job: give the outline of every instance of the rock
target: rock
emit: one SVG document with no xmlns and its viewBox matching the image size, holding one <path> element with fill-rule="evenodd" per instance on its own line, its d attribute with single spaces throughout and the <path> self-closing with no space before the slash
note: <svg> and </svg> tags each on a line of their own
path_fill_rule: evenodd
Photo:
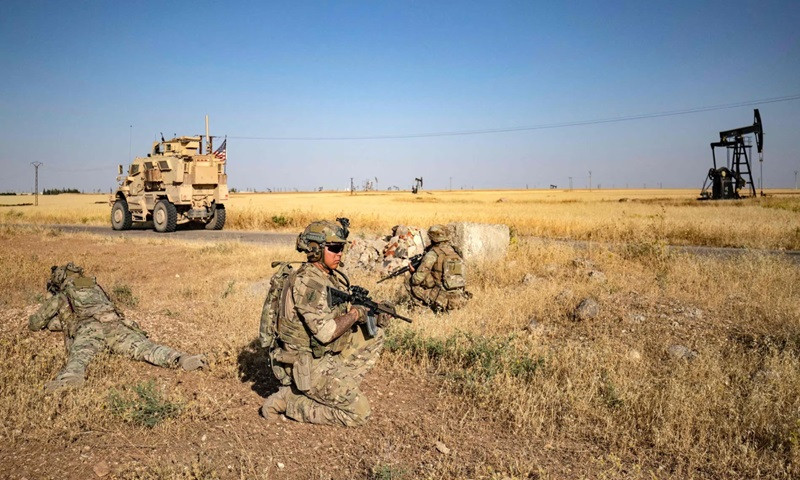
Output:
<svg viewBox="0 0 800 480">
<path fill-rule="evenodd" d="M 596 270 L 592 270 L 588 272 L 588 274 L 589 280 L 596 283 L 605 283 L 607 280 L 605 275 L 603 272 Z"/>
<path fill-rule="evenodd" d="M 500 197 L 496 202 L 497 203 L 503 203 L 508 202 L 508 199 L 504 197 Z"/>
<path fill-rule="evenodd" d="M 284 469 L 285 467 L 285 465 L 283 463 L 279 462 L 277 464 L 278 469 Z"/>
<path fill-rule="evenodd" d="M 641 360 L 642 356 L 640 352 L 634 349 L 632 349 L 626 355 L 629 360 L 634 362 L 638 362 Z"/>
<path fill-rule="evenodd" d="M 579 321 L 590 320 L 596 318 L 599 313 L 599 305 L 595 299 L 589 297 L 582 300 L 579 304 L 575 310 L 573 314 L 573 319 Z"/>
<path fill-rule="evenodd" d="M 694 319 L 698 319 L 699 320 L 703 318 L 703 312 L 700 308 L 694 307 L 689 307 L 686 312 L 686 316 Z"/>
<path fill-rule="evenodd" d="M 628 318 L 630 322 L 638 323 L 642 323 L 647 320 L 646 319 L 645 315 L 638 313 L 633 313 L 635 314 L 630 314 Z"/>
<path fill-rule="evenodd" d="M 573 296 L 573 292 L 572 290 L 567 288 L 563 290 L 556 296 L 555 300 L 559 302 L 564 302 L 570 300 Z"/>
<path fill-rule="evenodd" d="M 346 254 L 345 261 L 349 266 L 371 270 L 375 268 L 383 259 L 383 252 L 386 242 L 378 238 L 356 238 L 350 244 Z"/>
<path fill-rule="evenodd" d="M 87 452 L 91 450 L 91 447 L 87 445 L 88 446 L 85 446 L 81 449 L 85 452 Z"/>
<path fill-rule="evenodd" d="M 95 474 L 99 477 L 104 477 L 110 473 L 110 468 L 106 461 L 101 461 L 93 466 L 93 470 Z"/>
<path fill-rule="evenodd" d="M 435 446 L 437 450 L 441 453 L 447 456 L 450 452 L 450 450 L 444 443 L 440 442 L 436 442 Z"/>
<path fill-rule="evenodd" d="M 535 283 L 540 280 L 537 276 L 531 273 L 526 273 L 523 278 L 521 282 L 524 285 L 531 285 Z"/>
<path fill-rule="evenodd" d="M 507 225 L 497 224 L 483 224 L 464 222 L 447 224 L 453 233 L 451 242 L 461 251 L 466 261 L 489 260 L 501 259 L 506 256 L 510 242 L 510 230 Z"/>
<path fill-rule="evenodd" d="M 691 360 L 695 358 L 698 354 L 690 349 L 682 345 L 671 345 L 666 351 L 670 357 L 681 360 Z"/>
<path fill-rule="evenodd" d="M 590 270 L 595 270 L 595 264 L 591 260 L 580 257 L 576 257 L 578 258 L 573 259 L 572 263 L 576 268 Z"/>
<path fill-rule="evenodd" d="M 525 329 L 530 333 L 534 333 L 543 331 L 543 327 L 541 323 L 534 317 L 530 317 L 528 324 Z"/>
</svg>

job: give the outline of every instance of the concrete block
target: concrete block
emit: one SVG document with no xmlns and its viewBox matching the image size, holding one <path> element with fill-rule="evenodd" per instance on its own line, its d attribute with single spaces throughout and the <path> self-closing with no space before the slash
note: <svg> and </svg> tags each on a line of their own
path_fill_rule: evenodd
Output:
<svg viewBox="0 0 800 480">
<path fill-rule="evenodd" d="M 508 225 L 496 224 L 483 224 L 464 222 L 456 222 L 448 224 L 452 234 L 452 243 L 460 249 L 466 261 L 478 261 L 502 259 L 506 256 L 510 242 L 510 231 Z"/>
</svg>

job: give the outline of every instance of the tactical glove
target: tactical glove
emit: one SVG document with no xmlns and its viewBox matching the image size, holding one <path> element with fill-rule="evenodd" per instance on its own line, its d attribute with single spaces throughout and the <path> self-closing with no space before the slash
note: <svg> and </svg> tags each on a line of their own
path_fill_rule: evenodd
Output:
<svg viewBox="0 0 800 480">
<path fill-rule="evenodd" d="M 377 316 L 377 325 L 382 328 L 387 328 L 391 323 L 393 319 L 392 315 L 385 313 L 379 313 Z M 391 302 L 385 301 L 380 303 L 380 305 L 383 309 L 396 313 L 394 305 Z"/>
<path fill-rule="evenodd" d="M 356 323 L 361 324 L 366 323 L 369 312 L 367 308 L 361 305 L 352 305 L 350 310 L 356 310 L 358 313 L 358 318 Z"/>
</svg>

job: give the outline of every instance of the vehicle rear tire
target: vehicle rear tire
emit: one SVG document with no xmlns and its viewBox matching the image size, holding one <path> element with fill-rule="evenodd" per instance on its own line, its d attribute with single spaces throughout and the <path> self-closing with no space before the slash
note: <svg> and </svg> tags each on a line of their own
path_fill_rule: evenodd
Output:
<svg viewBox="0 0 800 480">
<path fill-rule="evenodd" d="M 156 203 L 152 216 L 155 230 L 162 233 L 171 232 L 175 232 L 177 225 L 177 210 L 174 204 L 163 198 Z"/>
<path fill-rule="evenodd" d="M 224 205 L 216 205 L 215 208 L 214 214 L 209 222 L 205 226 L 206 229 L 211 230 L 222 230 L 226 221 L 226 211 Z"/>
<path fill-rule="evenodd" d="M 111 220 L 112 228 L 118 231 L 131 229 L 132 223 L 132 215 L 130 211 L 126 200 L 122 199 L 117 199 L 112 207 L 111 216 Z"/>
</svg>

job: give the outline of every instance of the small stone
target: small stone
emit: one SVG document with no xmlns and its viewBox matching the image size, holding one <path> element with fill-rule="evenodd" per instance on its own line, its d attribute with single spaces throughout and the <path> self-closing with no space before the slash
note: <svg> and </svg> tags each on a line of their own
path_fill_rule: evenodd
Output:
<svg viewBox="0 0 800 480">
<path fill-rule="evenodd" d="M 175 274 L 175 278 L 180 278 L 180 275 L 179 274 Z"/>
<path fill-rule="evenodd" d="M 534 317 L 533 317 L 529 319 L 529 322 L 526 328 L 528 332 L 533 333 L 540 332 L 544 329 L 543 328 L 542 324 Z"/>
<path fill-rule="evenodd" d="M 583 258 L 575 258 L 572 262 L 574 267 L 589 270 L 595 270 L 595 264 L 590 260 Z"/>
<path fill-rule="evenodd" d="M 205 442 L 207 439 L 207 435 L 204 434 L 201 438 L 201 442 Z"/>
<path fill-rule="evenodd" d="M 608 280 L 607 279 L 604 273 L 600 271 L 596 270 L 592 270 L 588 272 L 588 274 L 589 280 L 596 283 L 604 283 Z"/>
<path fill-rule="evenodd" d="M 524 285 L 530 285 L 534 283 L 538 280 L 537 276 L 531 273 L 526 273 L 523 278 L 521 282 Z"/>
<path fill-rule="evenodd" d="M 99 477 L 104 477 L 110 473 L 110 468 L 107 462 L 101 461 L 94 465 L 93 470 L 95 474 Z"/>
<path fill-rule="evenodd" d="M 682 345 L 672 345 L 666 349 L 668 355 L 675 359 L 684 360 L 691 360 L 695 358 L 698 354 L 690 349 Z"/>
<path fill-rule="evenodd" d="M 638 314 L 633 314 L 629 316 L 630 321 L 636 323 L 642 323 L 646 321 L 646 319 L 645 315 L 637 313 Z"/>
<path fill-rule="evenodd" d="M 572 290 L 567 288 L 567 289 L 562 290 L 556 297 L 556 301 L 561 302 L 567 301 L 573 297 L 573 292 Z"/>
<path fill-rule="evenodd" d="M 508 202 L 508 199 L 504 197 L 500 197 L 496 202 L 497 203 L 503 203 Z"/>
<path fill-rule="evenodd" d="M 278 469 L 284 469 L 285 467 L 285 465 L 283 463 L 279 462 L 277 464 Z"/>
<path fill-rule="evenodd" d="M 582 300 L 579 304 L 575 310 L 573 314 L 573 319 L 578 321 L 589 320 L 596 318 L 599 313 L 599 305 L 595 299 L 589 297 Z"/>
<path fill-rule="evenodd" d="M 85 446 L 81 449 L 85 452 L 87 452 L 91 450 L 91 447 L 87 445 L 88 446 Z"/>
<path fill-rule="evenodd" d="M 627 357 L 630 361 L 637 362 L 641 360 L 642 356 L 640 352 L 634 349 L 632 349 L 627 353 Z"/>
<path fill-rule="evenodd" d="M 441 453 L 447 456 L 450 452 L 450 450 L 444 443 L 440 442 L 436 442 L 435 448 Z"/>
</svg>

